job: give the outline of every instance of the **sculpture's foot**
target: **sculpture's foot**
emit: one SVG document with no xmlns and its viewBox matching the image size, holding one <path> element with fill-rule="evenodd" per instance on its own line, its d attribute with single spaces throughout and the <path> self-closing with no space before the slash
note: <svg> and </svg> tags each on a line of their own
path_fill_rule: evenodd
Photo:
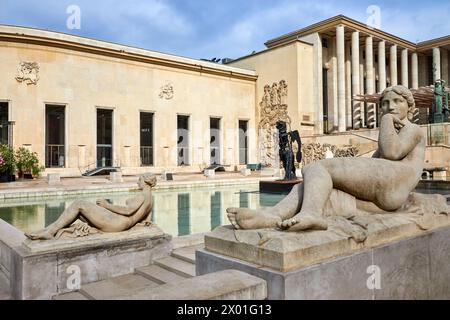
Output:
<svg viewBox="0 0 450 320">
<path fill-rule="evenodd" d="M 25 233 L 25 236 L 32 240 L 49 240 L 54 239 L 54 235 L 51 233 L 46 229 L 41 229 L 43 230 L 32 233 Z"/>
<path fill-rule="evenodd" d="M 328 230 L 328 224 L 326 220 L 317 216 L 301 214 L 297 214 L 297 215 L 290 219 L 288 219 L 278 223 L 277 226 L 281 229 L 294 232 L 296 231 L 315 230 Z"/>
<path fill-rule="evenodd" d="M 235 229 L 242 229 L 247 230 L 252 229 L 277 228 L 277 223 L 281 223 L 281 218 L 277 216 L 245 208 L 228 208 L 227 211 L 229 220 Z"/>
</svg>

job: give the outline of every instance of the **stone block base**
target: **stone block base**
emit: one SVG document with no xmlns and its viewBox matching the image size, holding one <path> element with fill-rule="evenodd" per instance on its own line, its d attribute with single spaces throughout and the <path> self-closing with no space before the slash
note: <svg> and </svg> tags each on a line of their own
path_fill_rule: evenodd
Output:
<svg viewBox="0 0 450 320">
<path fill-rule="evenodd" d="M 110 181 L 114 183 L 116 183 L 123 182 L 122 173 L 120 172 L 111 172 L 110 175 Z"/>
<path fill-rule="evenodd" d="M 444 227 L 417 236 L 383 245 L 378 247 L 370 248 L 348 255 L 334 258 L 320 263 L 284 272 L 205 250 L 197 250 L 196 255 L 196 271 L 198 276 L 222 270 L 231 269 L 243 271 L 267 281 L 268 299 L 273 300 L 292 299 L 305 300 L 328 299 L 343 299 L 368 300 L 375 299 L 379 300 L 388 299 L 450 299 L 450 227 Z"/>
<path fill-rule="evenodd" d="M 20 246 L 13 248 L 11 255 L 10 281 L 11 285 L 12 299 L 50 299 L 56 295 L 73 291 L 79 289 L 80 285 L 98 281 L 134 272 L 135 268 L 142 267 L 151 264 L 153 260 L 161 258 L 168 255 L 172 249 L 171 236 L 166 234 L 159 228 L 154 226 L 133 229 L 122 233 L 97 234 L 81 238 L 44 241 L 33 241 L 27 240 Z"/>
</svg>

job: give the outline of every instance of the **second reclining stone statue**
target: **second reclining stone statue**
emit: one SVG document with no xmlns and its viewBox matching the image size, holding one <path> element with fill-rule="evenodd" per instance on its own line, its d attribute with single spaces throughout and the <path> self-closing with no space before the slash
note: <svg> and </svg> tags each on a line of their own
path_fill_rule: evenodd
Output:
<svg viewBox="0 0 450 320">
<path fill-rule="evenodd" d="M 138 185 L 142 192 L 136 196 L 127 200 L 125 206 L 119 206 L 111 204 L 106 199 L 99 199 L 96 204 L 82 200 L 76 200 L 66 209 L 56 221 L 40 231 L 25 234 L 27 237 L 33 240 L 48 240 L 58 238 L 62 235 L 70 234 L 68 237 L 86 236 L 92 233 L 102 232 L 109 233 L 127 231 L 136 225 L 145 221 L 150 221 L 151 213 L 153 205 L 152 194 L 152 189 L 156 184 L 156 176 L 149 174 L 140 177 L 138 181 Z M 75 223 L 80 220 L 84 223 Z"/>
</svg>

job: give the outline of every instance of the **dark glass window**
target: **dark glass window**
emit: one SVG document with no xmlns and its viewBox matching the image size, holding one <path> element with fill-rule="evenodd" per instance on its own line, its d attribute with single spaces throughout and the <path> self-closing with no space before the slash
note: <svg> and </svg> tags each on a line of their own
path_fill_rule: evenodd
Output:
<svg viewBox="0 0 450 320">
<path fill-rule="evenodd" d="M 239 162 L 242 166 L 242 164 L 247 164 L 248 162 L 248 121 L 240 120 L 239 121 Z"/>
<path fill-rule="evenodd" d="M 210 118 L 210 163 L 213 164 L 220 164 L 220 119 L 218 118 Z"/>
<path fill-rule="evenodd" d="M 112 166 L 112 124 L 113 110 L 103 109 L 97 109 L 97 167 L 107 167 Z"/>
<path fill-rule="evenodd" d="M 57 167 L 65 167 L 65 106 L 51 105 L 46 105 L 46 168 Z"/>
<path fill-rule="evenodd" d="M 189 165 L 189 116 L 177 115 L 177 131 L 178 137 L 177 141 L 178 149 L 178 165 L 181 166 L 185 165 Z"/>
<path fill-rule="evenodd" d="M 154 164 L 153 153 L 153 113 L 141 112 L 140 115 L 140 151 L 141 165 L 146 166 L 151 166 Z"/>
</svg>

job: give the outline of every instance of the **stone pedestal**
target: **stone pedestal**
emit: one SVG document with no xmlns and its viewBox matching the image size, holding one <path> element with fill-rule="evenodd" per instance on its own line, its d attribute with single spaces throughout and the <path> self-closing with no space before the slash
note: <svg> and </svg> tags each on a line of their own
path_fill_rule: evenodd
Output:
<svg viewBox="0 0 450 320">
<path fill-rule="evenodd" d="M 196 251 L 196 266 L 198 275 L 229 269 L 234 269 L 243 271 L 266 280 L 268 285 L 268 299 L 450 299 L 450 221 L 450 217 L 442 214 L 427 218 L 429 227 L 427 231 L 423 230 L 413 221 L 406 216 L 393 215 L 382 219 L 366 217 L 369 221 L 367 230 L 368 236 L 364 242 L 358 243 L 336 225 L 331 225 L 327 231 L 313 231 L 297 233 L 284 232 L 270 229 L 254 230 L 234 230 L 230 227 L 219 227 L 212 233 L 205 236 L 205 250 Z"/>
<path fill-rule="evenodd" d="M 60 178 L 60 174 L 56 173 L 49 173 L 47 176 L 47 181 L 48 185 L 59 185 L 61 183 Z"/>
<path fill-rule="evenodd" d="M 208 178 L 214 178 L 215 176 L 215 170 L 213 170 L 205 169 L 204 172 L 204 176 L 206 176 Z"/>
<path fill-rule="evenodd" d="M 168 255 L 172 249 L 171 236 L 166 234 L 157 227 L 136 227 L 128 232 L 97 234 L 81 238 L 44 241 L 35 241 L 25 240 L 22 245 L 12 248 L 11 252 L 10 277 L 12 299 L 50 299 L 56 295 L 73 291 L 77 289 L 77 284 L 81 285 L 131 273 L 137 268 L 149 265 L 154 260 Z"/>
<path fill-rule="evenodd" d="M 110 181 L 114 183 L 116 183 L 123 182 L 122 173 L 120 172 L 110 172 Z"/>
</svg>

